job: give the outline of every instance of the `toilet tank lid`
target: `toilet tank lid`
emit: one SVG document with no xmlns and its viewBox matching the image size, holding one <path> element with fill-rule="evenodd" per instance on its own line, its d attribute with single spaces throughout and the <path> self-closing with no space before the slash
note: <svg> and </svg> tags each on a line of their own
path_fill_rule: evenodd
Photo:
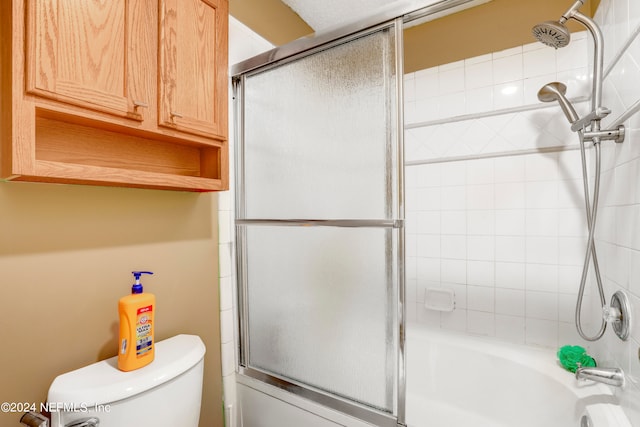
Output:
<svg viewBox="0 0 640 427">
<path fill-rule="evenodd" d="M 196 365 L 203 359 L 205 352 L 205 346 L 200 337 L 193 335 L 179 335 L 156 343 L 154 361 L 142 368 L 128 372 L 120 371 L 117 367 L 117 356 L 61 375 L 54 379 L 48 393 L 48 402 L 91 406 L 101 404 L 107 404 L 133 396 L 160 385 L 180 375 Z"/>
</svg>

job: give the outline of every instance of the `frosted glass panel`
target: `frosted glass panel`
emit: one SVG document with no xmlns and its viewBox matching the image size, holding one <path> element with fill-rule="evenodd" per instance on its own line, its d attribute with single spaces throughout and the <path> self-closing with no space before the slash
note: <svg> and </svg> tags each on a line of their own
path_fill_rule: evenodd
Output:
<svg viewBox="0 0 640 427">
<path fill-rule="evenodd" d="M 244 182 L 246 186 L 246 218 L 317 218 L 322 219 L 391 218 L 391 183 L 388 172 L 393 158 L 389 156 L 391 142 L 395 143 L 395 70 L 393 33 L 384 30 L 247 77 L 244 86 Z"/>
<path fill-rule="evenodd" d="M 392 279 L 395 267 L 391 259 L 394 230 L 381 228 L 285 227 L 246 226 L 249 339 L 249 365 L 389 412 L 393 411 L 397 342 L 395 323 L 397 290 Z"/>
</svg>

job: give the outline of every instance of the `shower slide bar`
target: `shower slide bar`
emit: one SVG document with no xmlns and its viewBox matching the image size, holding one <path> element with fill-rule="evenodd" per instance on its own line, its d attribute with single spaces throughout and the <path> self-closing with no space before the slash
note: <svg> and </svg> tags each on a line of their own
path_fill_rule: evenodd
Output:
<svg viewBox="0 0 640 427">
<path fill-rule="evenodd" d="M 338 227 L 359 228 L 363 227 L 372 228 L 402 228 L 405 221 L 400 219 L 388 220 L 339 219 L 324 220 L 312 219 L 236 219 L 236 225 L 264 225 L 287 226 L 302 226 L 306 227 L 313 226 Z"/>
</svg>

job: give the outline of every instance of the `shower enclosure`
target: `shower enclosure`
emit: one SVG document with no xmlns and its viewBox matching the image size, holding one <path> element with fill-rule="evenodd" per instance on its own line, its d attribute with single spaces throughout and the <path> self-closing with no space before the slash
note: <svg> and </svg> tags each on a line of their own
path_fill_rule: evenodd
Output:
<svg viewBox="0 0 640 427">
<path fill-rule="evenodd" d="M 237 124 L 236 222 L 240 339 L 240 374 L 281 388 L 379 426 L 405 425 L 405 356 L 404 257 L 402 67 L 403 23 L 475 2 L 467 0 L 453 0 L 420 9 L 410 1 L 404 13 L 390 12 L 352 26 L 309 39 L 303 39 L 236 65 L 232 71 Z"/>
</svg>

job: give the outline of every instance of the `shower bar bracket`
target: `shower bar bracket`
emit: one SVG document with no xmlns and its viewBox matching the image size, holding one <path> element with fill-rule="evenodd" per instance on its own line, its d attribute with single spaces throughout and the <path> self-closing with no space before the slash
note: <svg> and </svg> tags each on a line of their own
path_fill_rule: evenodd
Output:
<svg viewBox="0 0 640 427">
<path fill-rule="evenodd" d="M 583 134 L 584 141 L 601 142 L 599 141 L 611 140 L 617 143 L 623 143 L 625 136 L 625 128 L 623 125 L 619 125 L 617 129 L 602 130 L 594 131 L 585 131 Z"/>
<path fill-rule="evenodd" d="M 595 120 L 600 120 L 604 118 L 611 113 L 611 110 L 605 107 L 598 107 L 598 108 L 572 124 L 571 130 L 575 132 L 584 128 L 590 123 Z"/>
</svg>

